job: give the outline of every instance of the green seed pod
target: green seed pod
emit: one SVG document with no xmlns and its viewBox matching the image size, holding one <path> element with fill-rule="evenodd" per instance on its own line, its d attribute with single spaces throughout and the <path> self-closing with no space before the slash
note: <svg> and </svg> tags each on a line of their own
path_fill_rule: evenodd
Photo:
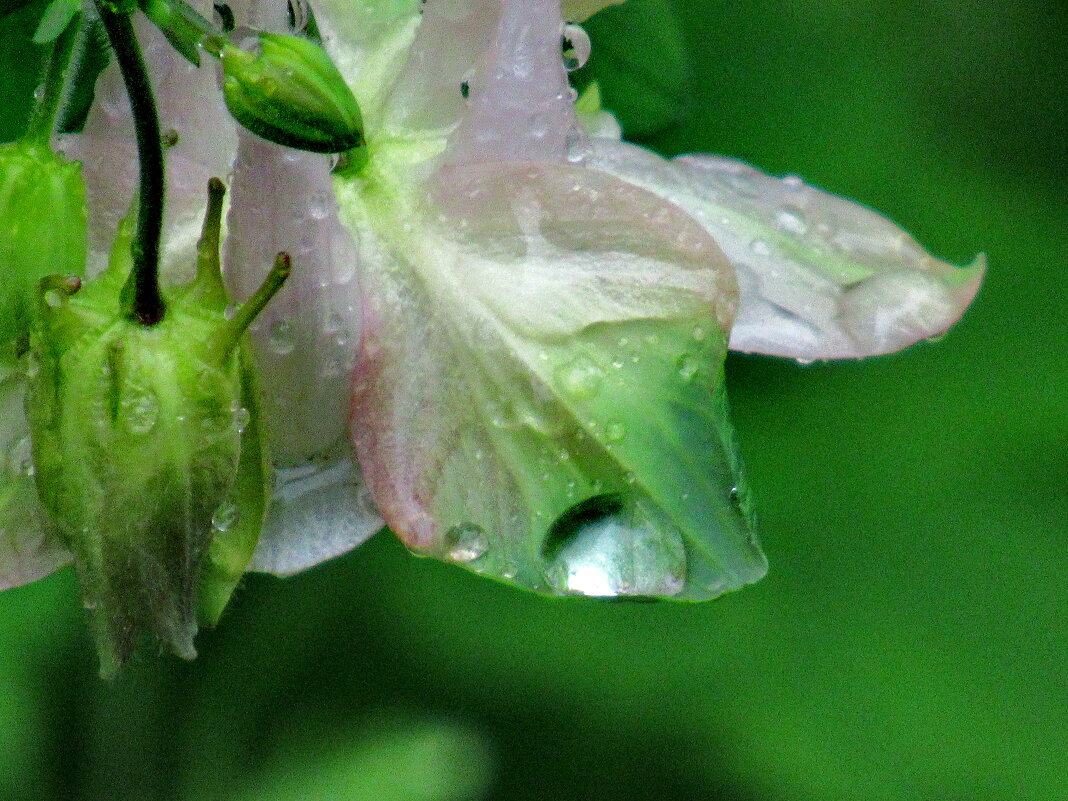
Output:
<svg viewBox="0 0 1068 801">
<path fill-rule="evenodd" d="M 281 258 L 264 287 L 233 316 L 226 313 L 229 303 L 219 272 L 218 231 L 222 200 L 222 185 L 215 181 L 196 275 L 190 284 L 166 292 L 166 316 L 154 326 L 145 326 L 123 315 L 120 294 L 131 268 L 129 226 L 119 234 L 108 270 L 83 287 L 78 279 L 54 276 L 42 280 L 31 342 L 31 379 L 27 404 L 38 492 L 54 532 L 74 554 L 84 602 L 93 619 L 103 675 L 113 675 L 134 650 L 141 633 L 151 633 L 178 656 L 192 658 L 197 622 L 197 593 L 203 567 L 212 544 L 213 519 L 227 503 L 238 472 L 243 430 L 247 423 L 238 350 L 243 331 L 288 274 L 288 261 Z"/>
<path fill-rule="evenodd" d="M 23 141 L 0 145 L 0 361 L 10 361 L 27 349 L 32 305 L 38 283 L 43 276 L 54 273 L 81 276 L 86 256 L 86 224 L 85 191 L 80 164 L 67 162 L 44 145 Z"/>
<path fill-rule="evenodd" d="M 229 110 L 240 123 L 254 133 L 272 142 L 307 151 L 330 153 L 348 151 L 364 145 L 362 118 L 358 103 L 342 77 L 321 46 L 299 36 L 262 33 L 258 35 L 259 52 L 254 54 L 227 44 L 221 53 L 224 75 L 224 97 Z"/>
</svg>

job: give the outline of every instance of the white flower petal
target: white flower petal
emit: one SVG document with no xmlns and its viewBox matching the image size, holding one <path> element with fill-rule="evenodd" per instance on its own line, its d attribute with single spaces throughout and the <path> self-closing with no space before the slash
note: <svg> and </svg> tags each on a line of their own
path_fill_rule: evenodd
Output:
<svg viewBox="0 0 1068 801">
<path fill-rule="evenodd" d="M 790 357 L 802 360 L 853 358 L 889 353 L 943 332 L 959 318 L 977 292 L 984 269 L 982 257 L 969 268 L 957 268 L 933 258 L 906 232 L 879 214 L 859 204 L 806 185 L 796 178 L 775 179 L 741 162 L 723 157 L 692 155 L 668 161 L 644 149 L 622 142 L 600 139 L 593 141 L 589 167 L 604 170 L 661 195 L 691 213 L 719 243 L 738 275 L 742 303 L 731 336 L 730 349 Z"/>
<path fill-rule="evenodd" d="M 259 286 L 278 252 L 287 251 L 294 261 L 290 280 L 254 322 L 251 333 L 263 394 L 262 410 L 269 450 L 280 472 L 252 569 L 289 574 L 353 548 L 382 527 L 382 521 L 367 500 L 346 433 L 352 372 L 360 333 L 360 299 L 356 272 L 357 248 L 352 236 L 339 222 L 328 157 L 287 149 L 242 132 L 233 176 L 226 255 L 226 279 L 235 299 L 246 300 Z"/>
</svg>

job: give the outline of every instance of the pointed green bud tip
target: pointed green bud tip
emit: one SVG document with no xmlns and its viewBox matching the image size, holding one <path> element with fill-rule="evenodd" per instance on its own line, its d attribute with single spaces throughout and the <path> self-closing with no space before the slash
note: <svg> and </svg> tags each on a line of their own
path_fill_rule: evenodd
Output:
<svg viewBox="0 0 1068 801">
<path fill-rule="evenodd" d="M 0 362 L 14 359 L 27 349 L 30 324 L 36 288 L 41 278 L 52 273 L 82 275 L 86 256 L 86 221 L 85 190 L 79 163 L 67 162 L 40 143 L 15 142 L 0 146 Z"/>
<path fill-rule="evenodd" d="M 339 72 L 320 45 L 298 36 L 261 33 L 258 37 L 258 52 L 254 54 L 228 44 L 222 51 L 225 101 L 231 113 L 240 123 L 258 136 L 279 144 L 312 152 L 333 153 L 353 150 L 364 145 L 362 118 L 358 103 Z"/>
<path fill-rule="evenodd" d="M 242 376 L 236 349 L 251 317 L 245 307 L 262 308 L 267 299 L 259 295 L 235 314 L 222 284 L 218 254 L 222 186 L 213 181 L 195 278 L 189 284 L 164 291 L 168 312 L 157 324 L 145 327 L 122 313 L 121 291 L 131 269 L 129 225 L 122 228 L 108 270 L 83 285 L 78 279 L 52 275 L 41 280 L 31 339 L 32 372 L 27 403 L 38 492 L 52 530 L 74 554 L 84 603 L 91 614 L 104 675 L 113 675 L 134 650 L 142 634 L 152 634 L 179 657 L 193 658 L 199 578 L 214 535 L 214 518 L 228 501 L 238 468 L 243 430 L 250 422 L 242 401 Z M 281 284 L 273 271 L 268 294 Z"/>
</svg>

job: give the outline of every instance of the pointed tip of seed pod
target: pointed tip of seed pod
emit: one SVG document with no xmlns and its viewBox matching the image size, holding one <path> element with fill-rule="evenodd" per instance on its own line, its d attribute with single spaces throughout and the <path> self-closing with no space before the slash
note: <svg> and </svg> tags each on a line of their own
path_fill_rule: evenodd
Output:
<svg viewBox="0 0 1068 801">
<path fill-rule="evenodd" d="M 279 252 L 276 257 L 275 263 L 271 273 L 276 275 L 280 281 L 285 281 L 291 275 L 292 267 L 292 263 L 291 256 L 286 252 Z"/>
<path fill-rule="evenodd" d="M 219 177 L 211 177 L 208 182 L 209 199 L 218 196 L 220 199 L 225 194 L 226 188 L 224 183 Z"/>
</svg>

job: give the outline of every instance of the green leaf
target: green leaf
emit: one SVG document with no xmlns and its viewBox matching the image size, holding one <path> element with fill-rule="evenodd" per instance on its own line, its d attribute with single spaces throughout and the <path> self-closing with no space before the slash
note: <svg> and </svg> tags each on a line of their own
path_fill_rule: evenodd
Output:
<svg viewBox="0 0 1068 801">
<path fill-rule="evenodd" d="M 53 0 L 46 9 L 39 25 L 33 36 L 33 41 L 37 44 L 46 44 L 53 41 L 64 31 L 81 9 L 81 0 Z"/>
<path fill-rule="evenodd" d="M 330 739 L 332 746 L 313 753 L 287 754 L 270 765 L 265 775 L 251 780 L 246 787 L 229 795 L 237 801 L 303 801 L 307 799 L 329 799 L 337 801 L 474 801 L 485 796 L 491 777 L 491 761 L 487 741 L 476 732 L 452 722 L 428 720 L 403 716 L 381 721 L 348 736 L 334 731 Z"/>
<path fill-rule="evenodd" d="M 678 122 L 685 117 L 692 105 L 694 93 L 692 71 L 682 29 L 672 5 L 668 0 L 629 0 L 624 4 L 607 8 L 594 16 L 584 26 L 591 37 L 593 49 L 588 65 L 572 75 L 579 89 L 595 80 L 599 83 L 605 108 L 617 116 L 628 139 L 648 137 Z"/>
<path fill-rule="evenodd" d="M 80 133 L 85 123 L 94 98 L 97 79 L 110 62 L 111 52 L 100 20 L 84 21 L 68 76 L 68 84 L 66 96 L 61 112 L 58 128 L 61 133 Z"/>
<path fill-rule="evenodd" d="M 0 18 L 17 12 L 34 2 L 34 0 L 0 0 Z"/>
</svg>

